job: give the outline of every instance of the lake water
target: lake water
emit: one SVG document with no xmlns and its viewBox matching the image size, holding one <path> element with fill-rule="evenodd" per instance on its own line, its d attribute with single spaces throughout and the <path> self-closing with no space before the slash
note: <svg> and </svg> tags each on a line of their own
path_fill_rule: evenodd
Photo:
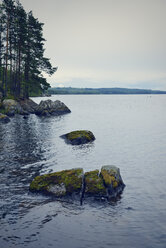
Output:
<svg viewBox="0 0 166 248">
<path fill-rule="evenodd" d="M 42 118 L 32 115 L 25 119 L 21 116 L 14 117 L 10 123 L 0 126 L 0 248 L 34 248 L 38 247 L 43 248 L 51 247 L 64 248 L 108 248 L 112 247 L 123 248 L 166 248 L 166 95 L 70 95 L 62 96 L 52 96 L 53 100 L 60 99 L 71 109 L 72 113 L 59 117 Z M 120 200 L 111 203 L 95 201 L 85 201 L 81 207 L 78 202 L 55 201 L 50 197 L 29 193 L 29 185 L 35 176 L 45 173 L 67 169 L 81 167 L 86 171 L 100 169 L 102 165 L 115 165 L 119 167 L 126 186 Z M 59 136 L 70 131 L 78 129 L 84 129 L 92 131 L 97 138 L 92 144 L 75 147 L 67 144 Z M 47 98 L 33 98 L 37 103 Z"/>
</svg>

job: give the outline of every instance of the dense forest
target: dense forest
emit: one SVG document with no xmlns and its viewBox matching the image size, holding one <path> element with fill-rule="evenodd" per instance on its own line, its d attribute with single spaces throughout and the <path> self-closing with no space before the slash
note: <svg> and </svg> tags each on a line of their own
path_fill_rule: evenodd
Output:
<svg viewBox="0 0 166 248">
<path fill-rule="evenodd" d="M 44 57 L 44 44 L 45 40 L 43 37 L 43 24 L 38 19 L 34 17 L 31 11 L 27 13 L 26 12 L 21 4 L 18 0 L 2 0 L 2 2 L 0 5 L 0 91 L 3 95 L 4 98 L 13 98 L 17 99 L 22 98 L 28 98 L 29 95 L 38 94 L 45 90 L 50 86 L 45 79 L 41 73 L 45 72 L 50 75 L 51 75 L 55 72 L 57 68 L 53 68 L 48 58 Z"/>
<path fill-rule="evenodd" d="M 49 94 L 166 94 L 166 91 L 153 90 L 147 89 L 137 89 L 119 88 L 77 88 L 67 87 L 61 88 L 57 87 L 55 88 L 49 88 L 48 91 Z"/>
</svg>

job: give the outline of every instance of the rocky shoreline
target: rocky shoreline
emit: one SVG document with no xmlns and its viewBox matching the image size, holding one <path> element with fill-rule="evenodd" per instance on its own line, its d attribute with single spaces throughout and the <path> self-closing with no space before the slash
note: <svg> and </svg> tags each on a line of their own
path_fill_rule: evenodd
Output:
<svg viewBox="0 0 166 248">
<path fill-rule="evenodd" d="M 0 122 L 5 123 L 9 122 L 10 121 L 9 117 L 12 117 L 16 115 L 17 114 L 21 115 L 26 116 L 30 114 L 35 114 L 39 116 L 52 116 L 52 115 L 56 116 L 66 114 L 71 112 L 71 110 L 62 102 L 58 100 L 55 101 L 49 100 L 42 101 L 38 104 L 33 101 L 34 100 L 28 99 L 22 99 L 18 101 L 11 99 L 6 99 L 1 101 L 0 102 Z"/>
</svg>

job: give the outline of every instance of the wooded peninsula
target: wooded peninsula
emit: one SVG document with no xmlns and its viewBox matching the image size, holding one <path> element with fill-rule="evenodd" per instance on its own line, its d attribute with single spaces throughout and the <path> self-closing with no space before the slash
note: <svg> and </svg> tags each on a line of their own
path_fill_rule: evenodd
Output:
<svg viewBox="0 0 166 248">
<path fill-rule="evenodd" d="M 2 0 L 2 3 L 0 5 L 0 92 L 4 98 L 9 98 L 18 99 L 23 98 L 27 99 L 31 95 L 38 95 L 45 90 L 50 86 L 42 74 L 44 72 L 48 74 L 48 75 L 52 75 L 57 69 L 52 66 L 48 58 L 44 57 L 44 44 L 45 40 L 43 37 L 43 25 L 38 19 L 34 17 L 32 11 L 26 13 L 23 7 L 19 1 L 11 0 Z"/>
</svg>

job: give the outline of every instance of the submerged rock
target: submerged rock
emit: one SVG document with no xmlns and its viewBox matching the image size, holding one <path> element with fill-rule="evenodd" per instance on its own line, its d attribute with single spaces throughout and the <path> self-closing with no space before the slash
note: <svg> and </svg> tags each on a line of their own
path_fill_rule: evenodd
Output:
<svg viewBox="0 0 166 248">
<path fill-rule="evenodd" d="M 10 118 L 6 115 L 0 113 L 0 123 L 6 123 L 10 122 Z"/>
<path fill-rule="evenodd" d="M 77 193 L 79 194 L 82 188 L 83 173 L 83 169 L 82 168 L 78 168 L 76 169 L 66 170 L 58 172 L 48 174 L 40 176 L 38 176 L 34 179 L 30 185 L 30 191 L 41 192 L 48 194 L 51 194 L 55 196 L 60 197 L 73 194 L 73 193 Z"/>
<path fill-rule="evenodd" d="M 69 108 L 62 102 L 58 100 L 54 101 L 54 102 L 51 100 L 47 100 L 45 101 L 41 101 L 36 110 L 35 114 L 41 116 L 57 115 L 61 115 L 66 114 L 71 112 Z"/>
<path fill-rule="evenodd" d="M 115 166 L 111 166 L 107 165 L 109 166 L 103 166 L 101 169 L 101 175 L 103 179 L 104 183 L 105 186 L 107 190 L 107 194 L 108 198 L 116 198 L 123 190 L 125 186 L 121 177 L 119 168 L 118 168 Z"/>
<path fill-rule="evenodd" d="M 30 192 L 40 192 L 45 194 L 49 194 L 53 195 L 57 197 L 62 197 L 74 195 L 79 195 L 81 204 L 86 197 L 95 197 L 103 199 L 104 198 L 109 200 L 113 198 L 116 199 L 122 192 L 125 186 L 120 175 L 120 172 L 118 168 L 114 166 L 103 166 L 99 174 L 99 170 L 96 170 L 84 173 L 82 168 L 67 170 L 62 171 L 48 174 L 40 176 L 38 176 L 31 182 L 30 187 Z"/>
<path fill-rule="evenodd" d="M 61 138 L 64 138 L 67 143 L 74 145 L 78 145 L 85 144 L 91 142 L 95 140 L 95 137 L 91 131 L 83 130 L 79 130 L 77 131 L 73 131 L 69 133 L 62 135 Z"/>
</svg>

